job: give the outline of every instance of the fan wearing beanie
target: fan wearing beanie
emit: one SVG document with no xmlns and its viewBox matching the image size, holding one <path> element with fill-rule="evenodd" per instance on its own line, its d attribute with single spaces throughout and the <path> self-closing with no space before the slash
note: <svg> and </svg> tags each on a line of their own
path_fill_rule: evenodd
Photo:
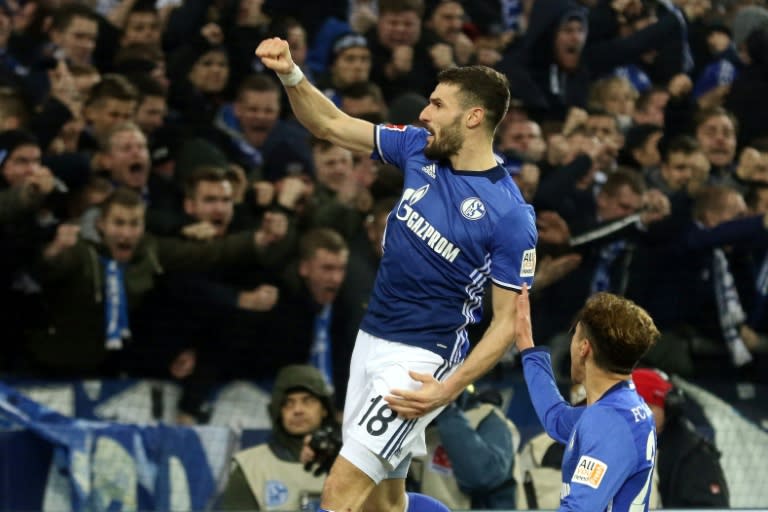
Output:
<svg viewBox="0 0 768 512">
<path fill-rule="evenodd" d="M 659 371 L 644 368 L 632 371 L 632 379 L 635 384 L 637 393 L 641 396 L 652 410 L 656 424 L 657 433 L 661 433 L 664 427 L 665 415 L 665 404 L 667 395 L 673 386 Z"/>
<path fill-rule="evenodd" d="M 656 482 L 657 488 L 652 492 L 658 492 L 663 508 L 729 508 L 729 495 L 727 483 L 719 460 L 720 454 L 714 444 L 697 432 L 694 426 L 684 412 L 683 396 L 663 371 L 643 367 L 632 372 L 632 378 L 638 394 L 642 397 L 653 412 L 658 434 L 658 445 L 656 467 L 658 478 Z"/>
</svg>

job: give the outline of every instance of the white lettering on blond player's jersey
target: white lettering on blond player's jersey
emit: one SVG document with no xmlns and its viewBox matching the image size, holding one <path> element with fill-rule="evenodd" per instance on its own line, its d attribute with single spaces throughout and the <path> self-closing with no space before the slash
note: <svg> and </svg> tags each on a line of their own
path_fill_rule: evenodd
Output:
<svg viewBox="0 0 768 512">
<path fill-rule="evenodd" d="M 644 403 L 639 406 L 632 408 L 631 411 L 633 415 L 635 423 L 639 422 L 646 419 L 651 416 L 652 416 L 652 412 L 648 406 Z"/>
<path fill-rule="evenodd" d="M 413 209 L 413 205 L 425 196 L 430 185 L 426 185 L 416 190 L 410 189 L 405 190 L 396 214 L 397 219 L 403 221 L 406 225 L 417 237 L 426 242 L 427 246 L 437 254 L 450 262 L 454 262 L 461 252 L 459 248 L 445 237 L 425 218 Z"/>
</svg>

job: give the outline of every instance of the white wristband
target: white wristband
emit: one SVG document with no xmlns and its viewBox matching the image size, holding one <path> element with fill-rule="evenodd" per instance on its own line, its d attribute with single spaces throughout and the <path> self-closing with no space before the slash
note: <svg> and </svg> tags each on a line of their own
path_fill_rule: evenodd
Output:
<svg viewBox="0 0 768 512">
<path fill-rule="evenodd" d="M 285 87 L 293 87 L 297 85 L 304 77 L 303 73 L 298 65 L 294 64 L 294 65 L 290 72 L 284 74 L 282 73 L 276 73 L 279 79 Z"/>
</svg>

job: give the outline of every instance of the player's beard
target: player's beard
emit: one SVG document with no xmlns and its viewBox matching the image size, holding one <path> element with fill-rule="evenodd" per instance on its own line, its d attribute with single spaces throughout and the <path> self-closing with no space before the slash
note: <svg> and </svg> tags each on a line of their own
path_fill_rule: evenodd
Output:
<svg viewBox="0 0 768 512">
<path fill-rule="evenodd" d="M 464 141 L 461 132 L 461 115 L 457 115 L 453 122 L 449 125 L 443 128 L 440 132 L 439 138 L 434 134 L 432 141 L 424 149 L 424 155 L 429 159 L 438 161 L 447 160 L 456 155 L 461 150 Z"/>
</svg>

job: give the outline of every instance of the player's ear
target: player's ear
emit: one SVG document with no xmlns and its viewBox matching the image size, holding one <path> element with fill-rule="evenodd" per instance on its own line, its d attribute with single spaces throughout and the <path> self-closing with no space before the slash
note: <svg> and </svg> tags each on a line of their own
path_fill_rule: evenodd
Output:
<svg viewBox="0 0 768 512">
<path fill-rule="evenodd" d="M 580 340 L 579 355 L 584 358 L 585 358 L 589 355 L 588 354 L 592 352 L 592 346 L 590 341 L 586 338 L 582 338 L 582 340 Z"/>
<path fill-rule="evenodd" d="M 468 128 L 475 128 L 481 124 L 484 120 L 485 113 L 483 108 L 476 107 L 469 110 L 467 115 L 466 124 Z"/>
</svg>

